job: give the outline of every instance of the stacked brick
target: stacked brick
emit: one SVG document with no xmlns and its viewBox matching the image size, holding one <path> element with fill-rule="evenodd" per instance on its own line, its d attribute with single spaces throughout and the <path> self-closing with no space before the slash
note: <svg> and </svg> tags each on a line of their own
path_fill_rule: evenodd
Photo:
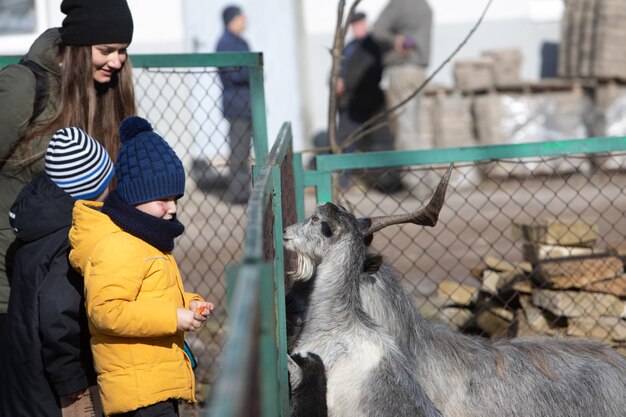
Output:
<svg viewBox="0 0 626 417">
<path fill-rule="evenodd" d="M 566 0 L 565 11 L 562 22 L 558 72 L 560 77 L 588 77 L 604 79 L 609 78 L 626 79 L 626 30 L 623 25 L 626 18 L 626 3 L 622 0 Z"/>
</svg>

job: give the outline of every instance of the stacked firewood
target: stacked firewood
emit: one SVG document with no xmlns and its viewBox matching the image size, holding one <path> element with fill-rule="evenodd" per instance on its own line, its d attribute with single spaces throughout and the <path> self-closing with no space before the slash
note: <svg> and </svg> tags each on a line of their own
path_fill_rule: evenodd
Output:
<svg viewBox="0 0 626 417">
<path fill-rule="evenodd" d="M 515 263 L 493 257 L 486 257 L 483 264 L 472 269 L 473 285 L 449 281 L 440 282 L 438 289 L 439 298 L 446 300 L 446 305 L 437 316 L 464 331 L 498 337 L 557 335 L 595 339 L 607 343 L 626 354 L 626 276 L 624 266 L 625 252 L 618 248 L 599 248 L 595 246 L 598 234 L 597 225 L 583 220 L 567 221 L 544 219 L 531 224 L 513 224 L 513 238 L 523 246 L 523 261 Z"/>
</svg>

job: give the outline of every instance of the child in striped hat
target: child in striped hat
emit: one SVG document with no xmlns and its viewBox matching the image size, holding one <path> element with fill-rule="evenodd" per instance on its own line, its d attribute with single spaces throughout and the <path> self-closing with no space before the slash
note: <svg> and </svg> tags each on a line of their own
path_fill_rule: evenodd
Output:
<svg viewBox="0 0 626 417">
<path fill-rule="evenodd" d="M 70 248 L 68 234 L 72 221 L 72 210 L 77 199 L 104 200 L 115 168 L 105 149 L 93 138 L 79 128 L 71 127 L 56 131 L 49 142 L 45 157 L 45 170 L 22 189 L 9 214 L 11 226 L 17 238 L 13 245 L 14 258 L 11 279 L 11 287 L 5 336 L 1 342 L 3 354 L 0 358 L 0 372 L 3 388 L 0 394 L 0 402 L 10 415 L 58 416 L 72 408 L 84 416 L 102 415 L 101 406 L 96 387 L 96 378 L 89 342 L 89 334 L 84 306 L 83 279 L 69 264 L 68 257 Z"/>
</svg>

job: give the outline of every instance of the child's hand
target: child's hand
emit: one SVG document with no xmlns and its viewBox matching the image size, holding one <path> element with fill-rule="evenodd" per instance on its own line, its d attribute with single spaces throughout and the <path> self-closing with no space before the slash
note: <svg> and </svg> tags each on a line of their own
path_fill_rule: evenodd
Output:
<svg viewBox="0 0 626 417">
<path fill-rule="evenodd" d="M 199 328 L 202 324 L 205 319 L 204 317 L 200 320 L 196 317 L 202 317 L 201 315 L 194 312 L 190 310 L 182 308 L 177 308 L 177 329 L 181 331 L 193 331 Z"/>
<path fill-rule="evenodd" d="M 195 300 L 190 302 L 190 309 L 197 315 L 196 319 L 203 321 L 211 314 L 215 307 L 213 303 L 208 302 L 204 301 L 203 302 Z"/>
</svg>

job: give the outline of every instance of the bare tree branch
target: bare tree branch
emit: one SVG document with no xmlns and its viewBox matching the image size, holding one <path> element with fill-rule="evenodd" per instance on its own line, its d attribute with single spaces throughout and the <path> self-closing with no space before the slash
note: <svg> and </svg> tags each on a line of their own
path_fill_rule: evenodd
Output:
<svg viewBox="0 0 626 417">
<path fill-rule="evenodd" d="M 355 13 L 356 8 L 361 0 L 356 0 L 352 3 L 347 18 L 344 23 L 345 0 L 340 0 L 338 5 L 337 16 L 337 20 L 333 45 L 331 52 L 332 60 L 329 84 L 329 100 L 328 123 L 328 134 L 329 144 L 333 153 L 339 153 L 341 150 L 337 143 L 337 95 L 336 90 L 337 82 L 342 62 L 345 38 L 348 31 L 349 23 Z"/>
<path fill-rule="evenodd" d="M 493 0 L 488 0 L 488 1 L 479 18 L 473 27 L 463 40 L 453 51 L 436 69 L 433 73 L 426 78 L 416 90 L 395 106 L 377 114 L 365 122 L 345 139 L 343 143 L 354 143 L 362 137 L 369 133 L 372 126 L 377 125 L 385 120 L 388 115 L 398 110 L 409 101 L 418 95 L 429 82 L 443 69 L 468 41 L 481 24 Z"/>
<path fill-rule="evenodd" d="M 344 37 L 343 30 L 343 21 L 345 4 L 345 0 L 340 0 L 338 5 L 336 26 L 333 47 L 331 51 L 332 62 L 329 83 L 329 97 L 328 120 L 328 138 L 332 153 L 336 153 L 337 147 L 337 122 L 336 117 L 337 107 L 336 86 L 343 50 L 343 41 Z"/>
</svg>

